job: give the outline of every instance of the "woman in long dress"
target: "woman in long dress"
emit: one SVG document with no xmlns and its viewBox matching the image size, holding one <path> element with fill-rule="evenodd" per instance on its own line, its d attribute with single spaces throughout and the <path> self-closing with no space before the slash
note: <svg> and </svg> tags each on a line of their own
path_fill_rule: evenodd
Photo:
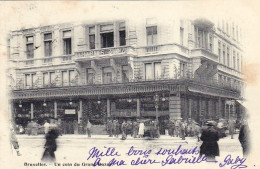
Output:
<svg viewBox="0 0 260 169">
<path fill-rule="evenodd" d="M 45 137 L 46 137 L 46 141 L 45 146 L 44 145 L 45 150 L 42 157 L 42 162 L 55 162 L 56 160 L 56 158 L 54 152 L 55 152 L 57 148 L 56 139 L 57 138 L 59 134 L 57 130 L 55 129 L 50 129 L 48 133 L 47 133 Z"/>
<path fill-rule="evenodd" d="M 144 123 L 142 122 L 141 121 L 139 125 L 139 129 L 138 133 L 139 137 L 143 137 L 144 133 Z"/>
</svg>

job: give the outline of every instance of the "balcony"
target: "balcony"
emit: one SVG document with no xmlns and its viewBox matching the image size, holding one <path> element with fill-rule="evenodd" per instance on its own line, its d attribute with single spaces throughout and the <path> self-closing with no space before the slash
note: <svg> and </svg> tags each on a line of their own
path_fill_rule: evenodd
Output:
<svg viewBox="0 0 260 169">
<path fill-rule="evenodd" d="M 124 56 L 131 55 L 135 55 L 135 51 L 133 47 L 127 46 L 123 46 L 121 47 L 116 47 L 100 49 L 96 49 L 87 51 L 80 52 L 76 52 L 76 61 L 86 61 L 95 59 L 112 58 Z"/>
<path fill-rule="evenodd" d="M 74 57 L 74 55 L 63 55 L 61 56 L 56 56 L 46 57 L 30 59 L 20 60 L 16 60 L 17 64 L 17 67 L 22 68 L 40 67 L 42 66 L 57 65 L 67 63 L 71 63 L 73 61 Z"/>
<path fill-rule="evenodd" d="M 234 69 L 222 64 L 219 64 L 218 66 L 218 70 L 219 70 L 226 73 L 234 75 L 241 78 L 244 78 L 242 77 L 243 75 L 243 74 L 237 70 Z"/>
<path fill-rule="evenodd" d="M 137 49 L 138 56 L 156 55 L 161 54 L 167 54 L 176 53 L 181 55 L 188 56 L 188 48 L 185 47 L 179 44 L 175 43 L 170 43 L 172 44 L 167 44 L 153 45 L 149 46 L 139 47 Z"/>
<path fill-rule="evenodd" d="M 211 60 L 217 62 L 218 62 L 218 55 L 215 54 L 208 50 L 201 48 L 197 48 L 199 49 L 192 49 L 191 52 L 191 57 L 193 57 L 206 58 L 207 60 Z"/>
</svg>

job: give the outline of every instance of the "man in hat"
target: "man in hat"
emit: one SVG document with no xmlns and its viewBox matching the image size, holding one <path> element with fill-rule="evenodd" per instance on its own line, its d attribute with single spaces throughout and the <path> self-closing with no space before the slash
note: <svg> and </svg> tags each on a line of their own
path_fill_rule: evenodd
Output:
<svg viewBox="0 0 260 169">
<path fill-rule="evenodd" d="M 202 133 L 200 138 L 203 142 L 201 146 L 200 147 L 200 155 L 205 155 L 208 161 L 211 160 L 215 161 L 215 156 L 219 156 L 219 147 L 217 142 L 219 139 L 219 133 L 216 128 L 216 122 L 212 121 L 208 121 L 207 123 L 206 121 L 206 127 L 202 129 Z"/>
</svg>

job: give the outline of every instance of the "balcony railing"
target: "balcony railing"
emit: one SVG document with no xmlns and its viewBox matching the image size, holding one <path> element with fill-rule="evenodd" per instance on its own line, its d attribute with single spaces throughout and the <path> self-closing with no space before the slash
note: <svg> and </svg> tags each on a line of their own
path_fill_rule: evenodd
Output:
<svg viewBox="0 0 260 169">
<path fill-rule="evenodd" d="M 234 69 L 222 64 L 218 64 L 218 69 L 221 71 L 231 74 L 236 76 L 241 77 L 243 74 L 237 70 Z"/>
</svg>

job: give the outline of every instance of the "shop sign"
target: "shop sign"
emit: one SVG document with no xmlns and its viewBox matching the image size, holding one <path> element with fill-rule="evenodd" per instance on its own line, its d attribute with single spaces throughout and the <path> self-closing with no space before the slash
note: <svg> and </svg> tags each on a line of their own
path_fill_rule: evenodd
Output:
<svg viewBox="0 0 260 169">
<path fill-rule="evenodd" d="M 79 55 L 77 56 L 81 58 L 82 57 L 97 56 L 102 55 L 110 55 L 121 54 L 125 54 L 127 51 L 127 47 L 122 47 L 118 48 L 105 49 L 99 50 L 94 50 L 82 52 L 80 52 L 76 55 Z"/>
<path fill-rule="evenodd" d="M 71 114 L 69 115 L 73 114 L 77 114 L 76 113 L 75 109 L 65 109 L 65 114 Z"/>
</svg>

